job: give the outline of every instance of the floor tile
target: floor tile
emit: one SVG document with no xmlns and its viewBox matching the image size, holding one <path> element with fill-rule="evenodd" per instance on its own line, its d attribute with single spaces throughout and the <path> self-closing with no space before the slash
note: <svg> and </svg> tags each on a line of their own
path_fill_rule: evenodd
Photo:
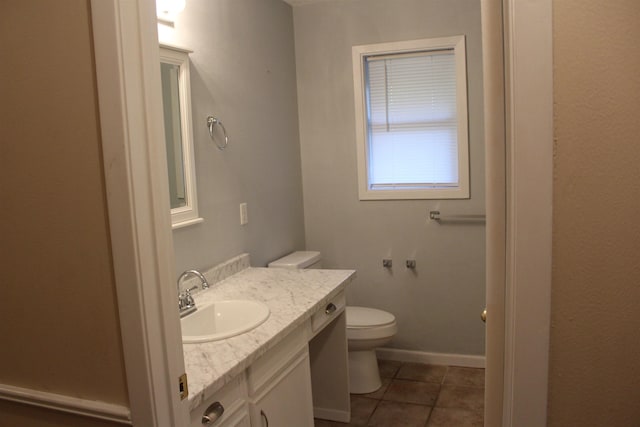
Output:
<svg viewBox="0 0 640 427">
<path fill-rule="evenodd" d="M 351 395 L 351 416 L 350 425 L 366 425 L 369 419 L 373 413 L 375 409 L 378 404 L 379 400 L 368 398 L 362 397 L 358 395 Z"/>
<path fill-rule="evenodd" d="M 381 401 L 377 407 L 370 420 L 368 426 L 389 427 L 423 427 L 428 419 L 431 409 L 429 406 L 418 405 L 414 404 L 397 402 Z"/>
<path fill-rule="evenodd" d="M 420 404 L 433 406 L 439 393 L 440 388 L 439 384 L 421 382 L 405 380 L 393 379 L 382 398 L 385 401 L 390 401 L 410 403 Z"/>
<path fill-rule="evenodd" d="M 382 385 L 379 389 L 372 393 L 360 394 L 358 396 L 366 397 L 374 399 L 381 399 L 388 387 L 391 382 L 391 378 L 381 378 Z"/>
<path fill-rule="evenodd" d="M 447 367 L 439 365 L 432 365 L 417 363 L 406 363 L 401 366 L 396 376 L 397 379 L 401 379 L 419 381 L 441 384 L 444 377 L 447 372 Z"/>
<path fill-rule="evenodd" d="M 453 366 L 448 369 L 444 379 L 444 384 L 451 385 L 455 385 L 473 387 L 484 387 L 485 370 L 481 368 L 477 368 L 457 367 Z"/>
<path fill-rule="evenodd" d="M 484 420 L 482 411 L 473 411 L 465 409 L 453 408 L 439 408 L 437 407 L 432 410 L 427 427 L 483 427 Z"/>
<path fill-rule="evenodd" d="M 484 393 L 484 369 L 442 366 L 379 360 L 382 386 L 379 390 L 366 394 L 351 394 L 351 423 L 345 423 L 316 419 L 314 427 L 340 427 L 361 426 L 408 427 L 415 426 L 426 427 L 483 427 Z"/>
<path fill-rule="evenodd" d="M 470 387 L 447 385 L 446 384 L 442 386 L 435 407 L 452 408 L 457 408 L 466 409 L 474 411 L 479 411 L 484 409 L 484 389 L 475 387 Z"/>
<path fill-rule="evenodd" d="M 394 378 L 397 372 L 401 366 L 402 362 L 388 360 L 379 359 L 378 364 L 381 378 Z"/>
</svg>

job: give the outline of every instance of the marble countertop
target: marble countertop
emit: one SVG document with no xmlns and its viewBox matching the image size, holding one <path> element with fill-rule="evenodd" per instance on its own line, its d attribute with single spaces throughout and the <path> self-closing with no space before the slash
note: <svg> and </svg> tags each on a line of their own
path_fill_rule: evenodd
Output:
<svg viewBox="0 0 640 427">
<path fill-rule="evenodd" d="M 205 305 L 219 300 L 238 299 L 249 299 L 263 302 L 270 308 L 270 316 L 263 324 L 246 333 L 219 341 L 191 344 L 183 344 L 185 365 L 189 387 L 189 408 L 193 409 L 221 388 L 234 377 L 243 371 L 268 350 L 274 346 L 319 309 L 323 307 L 355 278 L 355 270 L 296 270 L 265 268 L 247 268 L 215 284 L 210 289 L 193 295 L 197 305 Z"/>
</svg>

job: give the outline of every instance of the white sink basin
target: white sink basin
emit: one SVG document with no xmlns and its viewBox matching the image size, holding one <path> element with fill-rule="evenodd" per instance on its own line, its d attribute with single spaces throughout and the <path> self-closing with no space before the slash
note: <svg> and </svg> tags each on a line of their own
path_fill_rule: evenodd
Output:
<svg viewBox="0 0 640 427">
<path fill-rule="evenodd" d="M 224 339 L 250 331 L 261 324 L 268 318 L 270 311 L 266 305 L 260 302 L 248 300 L 224 300 L 201 307 L 195 312 L 181 319 L 182 337 L 184 343 L 197 343 Z"/>
</svg>

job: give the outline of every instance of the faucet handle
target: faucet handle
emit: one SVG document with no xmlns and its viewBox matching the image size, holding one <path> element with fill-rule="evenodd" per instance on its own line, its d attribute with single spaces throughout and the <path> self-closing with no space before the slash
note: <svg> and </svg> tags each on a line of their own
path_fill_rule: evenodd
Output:
<svg viewBox="0 0 640 427">
<path fill-rule="evenodd" d="M 182 293 L 178 295 L 178 306 L 180 310 L 187 308 L 188 301 L 187 300 L 186 295 L 183 293 Z"/>
<path fill-rule="evenodd" d="M 188 289 L 178 295 L 178 303 L 179 307 L 181 310 L 190 308 L 194 306 L 195 306 L 195 301 L 192 296 L 190 292 L 198 287 L 196 286 L 193 287 Z"/>
<path fill-rule="evenodd" d="M 186 307 L 188 308 L 194 306 L 195 306 L 195 302 L 189 290 L 187 290 L 185 295 Z"/>
</svg>

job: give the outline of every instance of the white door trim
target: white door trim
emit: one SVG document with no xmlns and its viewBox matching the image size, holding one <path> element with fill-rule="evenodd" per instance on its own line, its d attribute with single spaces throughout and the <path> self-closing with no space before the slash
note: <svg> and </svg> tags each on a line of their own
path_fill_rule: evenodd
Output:
<svg viewBox="0 0 640 427">
<path fill-rule="evenodd" d="M 483 72 L 486 189 L 485 199 L 486 219 L 486 305 L 487 313 L 485 347 L 485 398 L 484 425 L 488 427 L 503 426 L 503 408 L 511 403 L 504 400 L 505 309 L 506 229 L 506 165 L 505 80 L 502 0 L 481 0 Z"/>
<path fill-rule="evenodd" d="M 185 371 L 176 303 L 175 277 L 164 146 L 164 128 L 162 120 L 159 67 L 159 50 L 156 25 L 155 6 L 151 0 L 92 0 L 91 5 L 104 169 L 117 296 L 132 423 L 138 426 L 186 426 L 188 414 L 186 401 L 180 403 L 178 377 Z"/>
<path fill-rule="evenodd" d="M 546 426 L 549 347 L 551 274 L 553 167 L 553 135 L 552 0 L 522 1 L 508 0 L 505 8 L 506 16 L 505 37 L 506 41 L 507 103 L 507 253 L 505 309 L 505 402 L 510 402 L 504 409 L 504 425 L 523 427 Z"/>
<path fill-rule="evenodd" d="M 504 56 L 504 124 L 499 116 L 501 88 L 495 86 L 502 77 L 492 64 L 486 64 L 485 95 L 494 115 L 487 114 L 487 147 L 495 146 L 503 137 L 505 150 L 494 147 L 487 150 L 488 192 L 487 197 L 488 217 L 505 218 L 504 239 L 496 223 L 487 223 L 487 295 L 488 313 L 486 426 L 491 427 L 495 425 L 525 427 L 544 426 L 547 422 L 547 399 L 549 347 L 552 229 L 553 111 L 552 26 L 552 0 L 519 1 L 515 0 L 483 0 L 483 37 L 491 45 L 488 59 L 500 61 Z M 501 37 L 490 25 L 500 26 L 502 15 L 504 30 Z M 502 390 L 495 382 L 500 376 L 496 370 L 502 369 Z M 506 199 L 501 201 L 497 190 L 506 189 Z M 504 333 L 504 348 L 499 349 L 500 332 Z M 504 137 L 500 136 L 500 125 L 506 130 Z M 502 414 L 498 402 L 502 391 Z M 505 170 L 500 167 L 500 158 L 504 159 Z M 504 173 L 504 185 L 499 184 Z"/>
</svg>

